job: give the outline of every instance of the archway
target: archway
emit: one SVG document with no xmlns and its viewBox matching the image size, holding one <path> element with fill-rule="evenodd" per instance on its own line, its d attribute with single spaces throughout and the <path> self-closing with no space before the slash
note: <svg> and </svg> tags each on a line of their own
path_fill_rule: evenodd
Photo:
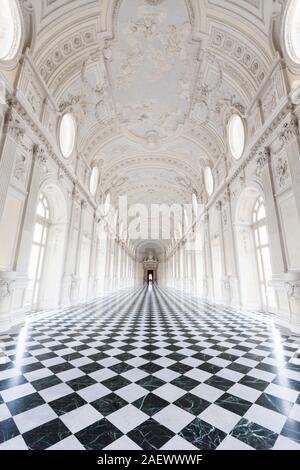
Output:
<svg viewBox="0 0 300 470">
<path fill-rule="evenodd" d="M 67 210 L 65 198 L 60 188 L 53 182 L 47 180 L 41 186 L 37 204 L 35 225 L 33 235 L 32 245 L 28 269 L 29 279 L 29 286 L 26 296 L 26 302 L 32 310 L 56 307 L 59 303 L 62 275 L 67 226 Z"/>
<path fill-rule="evenodd" d="M 265 311 L 272 311 L 276 306 L 274 292 L 269 283 L 272 277 L 268 231 L 267 226 L 267 216 L 265 206 L 263 193 L 258 186 L 253 185 L 245 189 L 240 196 L 237 206 L 236 215 L 236 236 L 238 252 L 239 267 L 242 304 L 244 308 Z"/>
</svg>

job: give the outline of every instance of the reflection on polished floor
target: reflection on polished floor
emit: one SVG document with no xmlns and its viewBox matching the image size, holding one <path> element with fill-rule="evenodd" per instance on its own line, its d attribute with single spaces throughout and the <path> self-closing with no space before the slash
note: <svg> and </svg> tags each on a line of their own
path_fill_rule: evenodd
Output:
<svg viewBox="0 0 300 470">
<path fill-rule="evenodd" d="M 5 354 L 1 359 L 0 372 L 0 449 L 202 449 L 300 449 L 300 367 L 293 355 L 299 347 L 300 338 L 281 333 L 268 318 L 253 314 L 243 314 L 230 309 L 206 303 L 170 290 L 150 286 L 137 290 L 127 290 L 88 304 L 51 314 L 40 314 L 31 318 L 19 334 L 0 335 L 1 347 Z"/>
</svg>

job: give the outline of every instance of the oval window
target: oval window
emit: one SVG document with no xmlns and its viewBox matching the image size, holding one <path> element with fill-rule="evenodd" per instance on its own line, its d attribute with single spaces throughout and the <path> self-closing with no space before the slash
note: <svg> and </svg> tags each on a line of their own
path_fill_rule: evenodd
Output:
<svg viewBox="0 0 300 470">
<path fill-rule="evenodd" d="M 16 55 L 20 46 L 21 38 L 21 19 L 18 7 L 15 0 L 0 0 L 0 59 L 5 61 L 12 60 Z"/>
<path fill-rule="evenodd" d="M 288 54 L 295 63 L 300 64 L 300 4 L 299 0 L 292 0 L 288 8 L 286 18 L 284 29 L 285 31 L 285 43 Z"/>
<path fill-rule="evenodd" d="M 205 187 L 208 195 L 211 196 L 213 192 L 214 188 L 214 183 L 212 171 L 210 167 L 208 166 L 207 166 L 204 171 L 204 173 Z"/>
<path fill-rule="evenodd" d="M 92 170 L 90 178 L 90 191 L 92 195 L 96 195 L 95 194 L 97 190 L 99 179 L 99 169 L 96 167 L 95 166 Z"/>
<path fill-rule="evenodd" d="M 109 212 L 111 199 L 110 193 L 108 193 L 105 200 L 104 207 L 104 213 L 106 216 Z"/>
<path fill-rule="evenodd" d="M 60 148 L 63 156 L 68 159 L 72 154 L 74 150 L 76 139 L 76 122 L 74 118 L 71 113 L 66 113 L 61 119 L 59 135 Z"/>
<path fill-rule="evenodd" d="M 232 156 L 236 159 L 240 159 L 243 153 L 245 144 L 245 130 L 243 120 L 237 113 L 230 118 L 228 125 L 228 140 L 230 149 Z"/>
</svg>

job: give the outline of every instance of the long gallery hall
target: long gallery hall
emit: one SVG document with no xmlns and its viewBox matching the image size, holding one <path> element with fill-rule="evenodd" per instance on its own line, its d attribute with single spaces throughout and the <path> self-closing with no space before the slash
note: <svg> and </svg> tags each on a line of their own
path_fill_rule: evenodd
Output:
<svg viewBox="0 0 300 470">
<path fill-rule="evenodd" d="M 113 451 L 161 451 L 161 455 L 182 452 L 269 450 L 300 451 L 300 0 L 0 0 L 0 451 L 45 450 L 74 451 L 99 451 L 99 455 L 113 455 Z"/>
</svg>

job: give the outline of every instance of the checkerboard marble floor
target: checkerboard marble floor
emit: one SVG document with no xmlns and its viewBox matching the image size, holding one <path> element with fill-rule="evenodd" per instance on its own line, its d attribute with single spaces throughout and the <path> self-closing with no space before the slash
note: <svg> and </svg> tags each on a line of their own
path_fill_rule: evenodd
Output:
<svg viewBox="0 0 300 470">
<path fill-rule="evenodd" d="M 95 450 L 162 449 L 170 450 L 241 449 L 300 449 L 300 361 L 292 357 L 300 345 L 300 338 L 279 331 L 269 318 L 251 313 L 247 314 L 201 301 L 174 291 L 151 287 L 138 290 L 124 291 L 89 304 L 60 311 L 32 316 L 19 333 L 0 335 L 2 354 L 0 362 L 0 449 L 91 449 Z"/>
</svg>

